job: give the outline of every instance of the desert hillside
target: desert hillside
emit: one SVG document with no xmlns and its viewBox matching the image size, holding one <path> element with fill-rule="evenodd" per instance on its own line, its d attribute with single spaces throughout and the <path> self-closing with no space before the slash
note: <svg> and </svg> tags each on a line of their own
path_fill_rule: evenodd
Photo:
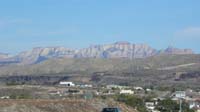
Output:
<svg viewBox="0 0 200 112">
<path fill-rule="evenodd" d="M 123 112 L 137 112 L 136 110 L 123 104 L 117 103 L 113 101 L 105 101 L 96 99 L 92 100 L 84 100 L 76 99 L 78 100 L 73 99 L 55 100 L 43 100 L 39 99 L 41 100 L 0 100 L 0 112 L 101 112 L 101 109 L 105 107 L 114 105 L 121 108 Z"/>
</svg>

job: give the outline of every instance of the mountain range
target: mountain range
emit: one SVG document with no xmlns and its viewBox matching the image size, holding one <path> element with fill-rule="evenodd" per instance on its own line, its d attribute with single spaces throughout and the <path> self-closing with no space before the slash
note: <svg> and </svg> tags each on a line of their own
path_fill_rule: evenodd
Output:
<svg viewBox="0 0 200 112">
<path fill-rule="evenodd" d="M 14 56 L 11 56 L 7 54 L 1 53 L 0 54 L 0 64 L 18 63 L 23 64 L 33 64 L 41 62 L 48 59 L 57 58 L 103 58 L 107 59 L 114 58 L 123 58 L 127 59 L 138 58 L 144 58 L 157 55 L 164 54 L 194 54 L 194 52 L 190 49 L 180 49 L 172 47 L 169 47 L 163 50 L 158 50 L 153 48 L 146 44 L 132 44 L 128 42 L 116 42 L 116 43 L 101 45 L 94 45 L 87 48 L 79 49 L 73 49 L 62 47 L 40 47 L 34 48 L 31 50 L 22 52 Z"/>
<path fill-rule="evenodd" d="M 181 87 L 188 84 L 184 86 L 195 88 L 199 87 L 200 73 L 200 54 L 196 54 L 190 49 L 180 49 L 172 47 L 167 48 L 162 50 L 155 49 L 146 44 L 133 44 L 126 42 L 117 42 L 112 44 L 98 45 L 94 45 L 87 48 L 79 49 L 73 49 L 62 47 L 38 47 L 31 50 L 25 51 L 13 56 L 4 53 L 0 53 L 0 84 L 6 84 L 10 82 L 15 82 L 18 84 L 37 84 L 56 83 L 62 80 L 66 80 L 80 83 L 103 84 L 111 84 L 130 85 L 147 86 L 151 85 L 156 86 L 170 86 L 172 87 L 177 86 Z"/>
</svg>

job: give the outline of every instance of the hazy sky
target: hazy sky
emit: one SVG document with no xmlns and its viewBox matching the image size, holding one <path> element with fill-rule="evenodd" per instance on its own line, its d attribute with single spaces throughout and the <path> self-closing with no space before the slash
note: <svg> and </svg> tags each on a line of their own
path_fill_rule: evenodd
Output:
<svg viewBox="0 0 200 112">
<path fill-rule="evenodd" d="M 181 48 L 191 48 L 200 54 L 200 0 L 0 0 L 0 52 L 12 53 L 16 53 L 20 51 L 27 50 L 39 46 L 43 47 L 48 46 L 63 46 L 73 48 L 81 48 L 86 47 L 92 44 L 103 44 L 112 43 L 118 41 L 128 41 L 132 43 L 146 43 L 155 48 L 162 49 L 168 47 L 169 45 Z"/>
</svg>

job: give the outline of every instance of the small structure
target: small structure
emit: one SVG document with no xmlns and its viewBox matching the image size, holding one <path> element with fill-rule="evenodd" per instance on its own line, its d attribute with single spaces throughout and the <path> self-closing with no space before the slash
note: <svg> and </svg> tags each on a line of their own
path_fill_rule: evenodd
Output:
<svg viewBox="0 0 200 112">
<path fill-rule="evenodd" d="M 151 92 L 152 90 L 148 88 L 146 90 L 147 92 Z"/>
<path fill-rule="evenodd" d="M 3 99 L 10 99 L 10 96 L 3 96 L 1 97 L 0 98 Z"/>
<path fill-rule="evenodd" d="M 135 90 L 139 91 L 144 90 L 142 87 L 134 87 Z"/>
<path fill-rule="evenodd" d="M 147 109 L 148 110 L 153 111 L 155 108 L 155 103 L 153 102 L 147 102 L 146 101 L 145 106 Z"/>
<path fill-rule="evenodd" d="M 74 87 L 76 85 L 72 82 L 61 81 L 60 84 L 61 85 L 63 85 L 69 87 Z"/>
<path fill-rule="evenodd" d="M 190 109 L 195 108 L 196 104 L 196 102 L 194 101 L 190 101 L 189 103 L 189 107 Z"/>
<path fill-rule="evenodd" d="M 134 91 L 130 90 L 122 90 L 121 89 L 120 94 L 134 94 Z"/>
<path fill-rule="evenodd" d="M 107 85 L 106 88 L 109 89 L 114 89 L 112 88 L 117 89 L 127 89 L 131 87 L 126 86 L 114 85 Z"/>
<path fill-rule="evenodd" d="M 185 98 L 186 96 L 186 92 L 184 91 L 176 91 L 175 93 L 175 97 L 178 98 Z"/>
<path fill-rule="evenodd" d="M 81 84 L 83 85 L 79 85 L 79 87 L 84 88 L 92 88 L 94 86 L 90 84 Z"/>
<path fill-rule="evenodd" d="M 93 86 L 94 85 L 88 84 L 86 84 L 85 87 L 92 88 Z"/>
<path fill-rule="evenodd" d="M 200 100 L 196 99 L 198 100 L 190 101 L 189 103 L 189 107 L 190 109 L 199 110 L 200 112 Z"/>
<path fill-rule="evenodd" d="M 59 91 L 49 91 L 48 93 L 51 95 L 61 95 L 61 92 Z"/>
<path fill-rule="evenodd" d="M 178 91 L 174 92 L 171 96 L 172 100 L 177 101 L 179 101 L 181 99 L 185 99 L 186 97 L 186 92 L 184 91 Z"/>
</svg>

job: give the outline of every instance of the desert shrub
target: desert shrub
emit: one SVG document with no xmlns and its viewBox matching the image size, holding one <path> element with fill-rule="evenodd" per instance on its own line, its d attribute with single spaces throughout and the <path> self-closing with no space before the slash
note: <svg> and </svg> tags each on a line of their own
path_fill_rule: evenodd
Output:
<svg viewBox="0 0 200 112">
<path fill-rule="evenodd" d="M 168 99 L 163 100 L 159 102 L 156 108 L 162 112 L 179 112 L 179 104 L 177 102 L 173 101 L 172 100 L 168 98 Z M 193 110 L 189 109 L 189 107 L 187 103 L 183 102 L 182 104 L 182 108 L 183 112 L 195 112 Z"/>
<path fill-rule="evenodd" d="M 143 99 L 139 97 L 131 95 L 118 95 L 117 97 L 116 95 L 116 100 L 120 102 L 124 102 L 126 104 L 135 108 L 140 112 L 147 112 L 146 108 L 145 107 L 145 103 Z"/>
<path fill-rule="evenodd" d="M 13 99 L 31 99 L 31 95 L 27 93 L 23 93 L 17 94 L 18 93 L 14 93 L 10 95 L 10 98 Z"/>
</svg>

